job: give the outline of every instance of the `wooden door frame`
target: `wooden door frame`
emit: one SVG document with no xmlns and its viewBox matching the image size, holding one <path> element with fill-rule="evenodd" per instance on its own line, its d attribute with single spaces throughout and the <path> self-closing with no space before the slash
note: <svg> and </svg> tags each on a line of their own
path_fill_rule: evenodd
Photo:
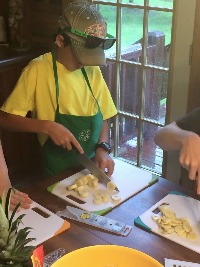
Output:
<svg viewBox="0 0 200 267">
<path fill-rule="evenodd" d="M 196 1 L 196 9 L 195 18 L 194 35 L 192 48 L 191 57 L 191 66 L 190 77 L 188 95 L 187 110 L 188 112 L 195 108 L 200 106 L 200 77 L 199 73 L 200 67 L 200 46 L 199 48 L 200 42 L 200 1 Z"/>
</svg>

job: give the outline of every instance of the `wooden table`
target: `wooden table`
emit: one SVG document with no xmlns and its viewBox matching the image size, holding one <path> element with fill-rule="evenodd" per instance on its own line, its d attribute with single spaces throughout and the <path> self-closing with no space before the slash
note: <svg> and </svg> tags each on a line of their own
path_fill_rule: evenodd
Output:
<svg viewBox="0 0 200 267">
<path fill-rule="evenodd" d="M 191 196 L 195 198 L 197 196 L 178 185 L 159 177 L 159 181 L 155 184 L 147 188 L 139 193 L 113 209 L 113 210 L 105 215 L 106 216 L 112 219 L 118 220 L 134 227 L 128 236 L 124 237 L 109 233 L 105 231 L 70 220 L 71 225 L 70 229 L 59 235 L 48 240 L 44 244 L 45 253 L 48 253 L 58 248 L 65 248 L 70 251 L 86 246 L 101 244 L 112 244 L 130 247 L 146 253 L 154 258 L 164 265 L 164 258 L 168 258 L 173 259 L 199 263 L 200 261 L 200 254 L 197 253 L 167 239 L 152 233 L 147 232 L 135 226 L 134 225 L 134 219 L 138 216 L 142 214 L 165 196 L 173 189 Z M 42 205 L 53 212 L 65 209 L 67 203 L 63 200 L 47 192 L 46 188 L 50 185 L 67 177 L 75 173 L 74 171 L 68 171 L 68 172 L 41 182 L 32 187 L 30 187 L 25 190 L 33 200 Z"/>
</svg>

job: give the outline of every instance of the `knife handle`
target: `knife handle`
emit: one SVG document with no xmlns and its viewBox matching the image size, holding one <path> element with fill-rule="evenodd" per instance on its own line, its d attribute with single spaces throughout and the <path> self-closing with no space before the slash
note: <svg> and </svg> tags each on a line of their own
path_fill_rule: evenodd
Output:
<svg viewBox="0 0 200 267">
<path fill-rule="evenodd" d="M 80 154 L 79 153 L 78 149 L 73 145 L 75 144 L 72 144 L 72 149 L 76 154 Z"/>
</svg>

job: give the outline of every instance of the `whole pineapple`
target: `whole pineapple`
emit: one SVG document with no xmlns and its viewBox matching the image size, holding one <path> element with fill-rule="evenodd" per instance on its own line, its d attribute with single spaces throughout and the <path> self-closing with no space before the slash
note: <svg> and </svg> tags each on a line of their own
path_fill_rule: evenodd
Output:
<svg viewBox="0 0 200 267">
<path fill-rule="evenodd" d="M 0 267 L 6 267 L 10 266 L 17 267 L 23 267 L 27 266 L 33 251 L 34 247 L 26 245 L 31 241 L 35 239 L 27 237 L 30 231 L 31 227 L 26 227 L 22 229 L 18 230 L 18 227 L 22 220 L 25 214 L 18 216 L 14 221 L 14 217 L 20 205 L 20 202 L 9 216 L 10 195 L 13 189 L 9 188 L 6 198 L 4 194 L 0 200 L 0 258 Z"/>
</svg>

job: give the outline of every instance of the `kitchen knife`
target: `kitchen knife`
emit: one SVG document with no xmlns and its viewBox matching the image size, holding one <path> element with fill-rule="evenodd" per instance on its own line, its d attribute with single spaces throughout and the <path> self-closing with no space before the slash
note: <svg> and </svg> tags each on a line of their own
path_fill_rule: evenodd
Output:
<svg viewBox="0 0 200 267">
<path fill-rule="evenodd" d="M 86 168 L 95 176 L 103 183 L 107 185 L 107 183 L 111 181 L 111 180 L 101 169 L 97 167 L 95 163 L 91 160 L 84 154 L 77 153 L 77 157 L 80 163 Z M 115 190 L 119 192 L 119 190 L 116 186 Z"/>
</svg>

